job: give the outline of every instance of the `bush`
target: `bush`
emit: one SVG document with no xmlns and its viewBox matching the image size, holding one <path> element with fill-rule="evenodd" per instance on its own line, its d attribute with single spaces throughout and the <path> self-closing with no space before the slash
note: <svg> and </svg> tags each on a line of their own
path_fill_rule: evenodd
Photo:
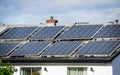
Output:
<svg viewBox="0 0 120 75">
<path fill-rule="evenodd" d="M 3 63 L 0 58 L 0 75 L 13 75 L 14 72 L 17 72 L 17 68 L 16 70 L 9 62 L 7 63 Z"/>
</svg>

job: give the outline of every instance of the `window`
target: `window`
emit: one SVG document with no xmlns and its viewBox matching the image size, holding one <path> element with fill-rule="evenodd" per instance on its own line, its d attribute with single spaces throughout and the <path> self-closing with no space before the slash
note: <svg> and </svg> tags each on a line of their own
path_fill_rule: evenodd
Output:
<svg viewBox="0 0 120 75">
<path fill-rule="evenodd" d="M 85 67 L 69 67 L 67 73 L 67 75 L 87 75 L 87 68 Z"/>
<path fill-rule="evenodd" d="M 22 67 L 21 70 L 21 75 L 41 75 L 41 68 L 37 67 Z"/>
</svg>

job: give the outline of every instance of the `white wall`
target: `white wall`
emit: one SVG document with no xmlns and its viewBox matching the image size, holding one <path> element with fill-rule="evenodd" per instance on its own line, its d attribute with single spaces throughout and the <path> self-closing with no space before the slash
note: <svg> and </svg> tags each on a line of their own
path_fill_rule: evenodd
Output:
<svg viewBox="0 0 120 75">
<path fill-rule="evenodd" d="M 37 65 L 39 66 L 21 66 L 22 67 L 41 67 L 42 69 L 42 75 L 67 75 L 67 68 L 70 67 L 87 67 L 88 68 L 87 71 L 88 74 L 86 75 L 112 75 L 112 66 L 110 65 L 98 65 L 94 66 L 84 65 L 74 65 L 70 66 L 72 65 L 66 66 L 43 66 Z M 19 69 L 18 70 L 18 72 L 13 74 L 16 75 L 20 75 L 20 66 L 16 66 L 15 68 Z M 91 68 L 93 68 L 94 72 L 91 71 Z M 44 69 L 45 67 L 47 70 L 46 72 Z"/>
<path fill-rule="evenodd" d="M 67 75 L 67 66 L 44 66 L 42 68 L 42 75 Z M 44 70 L 45 67 L 46 67 L 48 71 L 47 72 L 45 71 Z"/>
<path fill-rule="evenodd" d="M 120 54 L 112 61 L 113 69 L 113 75 L 120 75 Z"/>
<path fill-rule="evenodd" d="M 108 66 L 104 65 L 106 66 L 89 66 L 88 69 L 88 75 L 112 75 L 112 66 Z M 89 69 L 93 68 L 94 72 L 93 72 Z"/>
<path fill-rule="evenodd" d="M 20 66 L 15 66 L 15 67 L 18 71 L 13 74 L 14 75 L 20 75 Z"/>
</svg>

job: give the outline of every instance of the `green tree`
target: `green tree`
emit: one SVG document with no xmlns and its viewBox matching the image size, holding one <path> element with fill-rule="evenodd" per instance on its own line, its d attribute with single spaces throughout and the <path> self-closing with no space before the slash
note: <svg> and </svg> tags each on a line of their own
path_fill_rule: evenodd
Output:
<svg viewBox="0 0 120 75">
<path fill-rule="evenodd" d="M 15 67 L 13 66 L 8 62 L 9 63 L 3 63 L 0 58 L 0 75 L 13 75 L 14 72 L 17 72 L 17 69 L 13 68 Z"/>
</svg>

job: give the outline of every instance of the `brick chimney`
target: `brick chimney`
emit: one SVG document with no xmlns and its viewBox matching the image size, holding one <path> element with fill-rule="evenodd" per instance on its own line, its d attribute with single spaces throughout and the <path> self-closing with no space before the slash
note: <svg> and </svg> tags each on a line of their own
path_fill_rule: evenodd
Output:
<svg viewBox="0 0 120 75">
<path fill-rule="evenodd" d="M 51 16 L 50 19 L 46 20 L 46 24 L 50 26 L 56 26 L 56 23 L 58 23 L 58 20 L 55 20 L 53 16 Z"/>
</svg>

